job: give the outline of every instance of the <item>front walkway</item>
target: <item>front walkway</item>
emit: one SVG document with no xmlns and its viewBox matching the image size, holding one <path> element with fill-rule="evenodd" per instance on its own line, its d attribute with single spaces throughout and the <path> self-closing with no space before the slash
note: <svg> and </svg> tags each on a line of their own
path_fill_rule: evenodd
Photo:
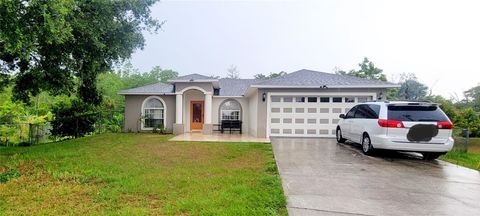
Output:
<svg viewBox="0 0 480 216">
<path fill-rule="evenodd" d="M 392 152 L 383 153 L 373 157 L 366 156 L 362 154 L 359 146 L 348 144 L 337 144 L 334 139 L 278 139 L 272 139 L 272 144 L 287 201 L 288 215 L 480 215 L 480 177 L 479 172 L 438 160 L 427 162 L 408 154 L 403 154 Z"/>
<path fill-rule="evenodd" d="M 235 134 L 223 133 L 225 134 L 217 133 L 207 135 L 200 133 L 185 133 L 176 136 L 169 140 L 172 141 L 196 141 L 217 142 L 253 142 L 270 143 L 270 140 L 267 138 L 258 138 L 245 134 Z"/>
</svg>

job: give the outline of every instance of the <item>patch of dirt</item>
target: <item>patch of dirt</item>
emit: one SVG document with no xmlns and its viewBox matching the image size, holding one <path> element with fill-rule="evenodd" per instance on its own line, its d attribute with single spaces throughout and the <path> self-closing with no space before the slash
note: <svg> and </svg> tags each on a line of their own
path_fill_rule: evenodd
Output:
<svg viewBox="0 0 480 216">
<path fill-rule="evenodd" d="M 95 195 L 99 193 L 100 188 L 94 185 L 79 184 L 72 182 L 54 180 L 54 179 L 44 172 L 36 172 L 26 167 L 31 165 L 23 165 L 18 168 L 22 172 L 22 176 L 14 179 L 4 184 L 0 184 L 0 196 L 4 200 L 0 205 L 0 212 L 6 215 L 20 215 L 43 214 L 51 215 L 78 214 L 86 214 L 99 213 L 98 211 L 100 204 L 92 202 Z"/>
</svg>

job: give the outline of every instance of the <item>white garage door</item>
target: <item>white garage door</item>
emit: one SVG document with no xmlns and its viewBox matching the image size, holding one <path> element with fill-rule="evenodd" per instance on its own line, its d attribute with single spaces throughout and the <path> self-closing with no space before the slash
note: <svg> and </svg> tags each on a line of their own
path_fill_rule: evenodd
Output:
<svg viewBox="0 0 480 216">
<path fill-rule="evenodd" d="M 372 100 L 376 96 L 370 93 L 365 95 L 337 96 L 339 95 L 307 95 L 303 94 L 287 95 L 271 95 L 269 99 L 269 103 L 268 132 L 270 136 L 293 137 L 334 137 L 336 126 L 339 120 L 339 115 L 346 112 L 358 103 Z"/>
</svg>

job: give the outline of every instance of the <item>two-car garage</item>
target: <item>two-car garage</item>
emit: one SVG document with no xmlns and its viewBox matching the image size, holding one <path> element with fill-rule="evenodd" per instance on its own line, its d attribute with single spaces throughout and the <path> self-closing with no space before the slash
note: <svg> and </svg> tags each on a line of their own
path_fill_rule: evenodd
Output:
<svg viewBox="0 0 480 216">
<path fill-rule="evenodd" d="M 358 103 L 370 101 L 377 97 L 375 93 L 335 94 L 303 93 L 305 94 L 295 93 L 270 93 L 268 97 L 267 114 L 267 132 L 270 137 L 334 137 L 336 126 L 339 120 L 339 115 L 346 112 Z"/>
</svg>

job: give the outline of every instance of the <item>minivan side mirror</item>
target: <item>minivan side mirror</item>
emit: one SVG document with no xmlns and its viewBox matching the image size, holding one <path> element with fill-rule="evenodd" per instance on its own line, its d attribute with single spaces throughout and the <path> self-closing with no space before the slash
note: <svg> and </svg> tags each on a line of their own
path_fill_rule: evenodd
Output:
<svg viewBox="0 0 480 216">
<path fill-rule="evenodd" d="M 339 117 L 340 118 L 344 119 L 345 118 L 345 114 L 340 114 Z"/>
</svg>

